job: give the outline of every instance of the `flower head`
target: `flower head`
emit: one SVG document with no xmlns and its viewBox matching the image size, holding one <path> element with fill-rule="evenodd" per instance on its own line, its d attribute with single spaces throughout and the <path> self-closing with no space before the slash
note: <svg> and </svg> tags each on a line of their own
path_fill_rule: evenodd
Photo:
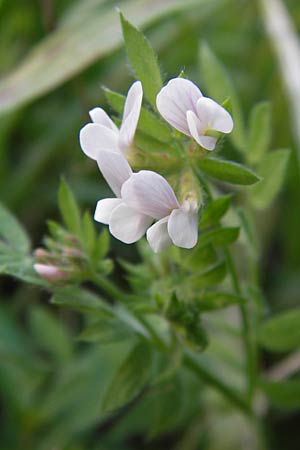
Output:
<svg viewBox="0 0 300 450">
<path fill-rule="evenodd" d="M 173 244 L 185 248 L 191 248 L 196 245 L 198 238 L 198 204 L 196 199 L 187 199 L 180 206 L 172 188 L 164 177 L 155 172 L 143 170 L 134 174 L 126 181 L 122 187 L 122 198 L 127 205 L 137 209 L 146 215 L 158 221 L 147 230 L 147 239 L 152 249 L 156 252 L 162 251 Z"/>
<path fill-rule="evenodd" d="M 233 128 L 233 123 L 231 115 L 221 106 L 213 100 L 203 96 L 198 87 L 192 81 L 182 78 L 175 78 L 170 80 L 166 86 L 162 88 L 158 95 L 156 100 L 158 109 L 161 115 L 175 128 L 186 135 L 195 139 L 198 144 L 208 150 L 214 150 L 217 140 L 215 137 L 208 135 L 209 131 L 215 131 L 225 133 L 230 133 Z"/>
</svg>

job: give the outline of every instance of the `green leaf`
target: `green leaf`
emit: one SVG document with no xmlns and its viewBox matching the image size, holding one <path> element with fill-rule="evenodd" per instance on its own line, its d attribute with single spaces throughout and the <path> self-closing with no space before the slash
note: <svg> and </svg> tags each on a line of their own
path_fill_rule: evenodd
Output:
<svg viewBox="0 0 300 450">
<path fill-rule="evenodd" d="M 232 107 L 232 114 L 234 122 L 234 127 L 233 131 L 230 135 L 236 146 L 241 150 L 245 150 L 246 142 L 246 138 L 245 127 L 242 112 L 237 94 L 233 83 L 221 62 L 220 62 L 207 44 L 203 43 L 200 47 L 200 74 L 204 81 L 207 91 L 206 93 L 216 101 L 221 104 L 229 96 Z"/>
<path fill-rule="evenodd" d="M 104 259 L 107 254 L 109 250 L 110 246 L 110 239 L 108 231 L 104 228 L 101 233 L 99 235 L 94 249 L 93 260 L 97 262 L 99 260 Z"/>
<path fill-rule="evenodd" d="M 223 247 L 228 245 L 234 242 L 238 239 L 239 235 L 240 227 L 222 227 L 224 228 L 219 228 L 203 233 L 199 238 L 199 245 L 204 246 L 210 244 L 216 247 Z"/>
<path fill-rule="evenodd" d="M 218 291 L 212 292 L 206 292 L 200 295 L 197 301 L 197 305 L 198 305 L 201 311 L 212 311 L 225 308 L 234 304 L 241 304 L 245 303 L 246 299 L 238 295 L 226 292 Z"/>
<path fill-rule="evenodd" d="M 91 313 L 96 316 L 98 312 L 99 315 L 106 314 L 112 314 L 112 310 L 109 304 L 105 302 L 102 298 L 85 289 L 80 288 L 76 286 L 72 287 L 66 287 L 57 289 L 54 294 L 51 298 L 51 303 L 66 308 L 85 313 Z"/>
<path fill-rule="evenodd" d="M 238 163 L 223 160 L 211 157 L 206 157 L 205 159 L 198 161 L 198 164 L 201 169 L 209 175 L 219 180 L 227 182 L 232 184 L 245 185 L 251 185 L 260 181 L 260 177 L 256 175 L 253 171 L 246 167 Z"/>
<path fill-rule="evenodd" d="M 252 188 L 251 193 L 251 199 L 254 206 L 259 209 L 263 209 L 270 205 L 280 190 L 284 181 L 290 156 L 290 149 L 283 149 L 281 150 L 277 150 L 265 155 L 257 169 L 258 174 L 263 178 L 262 181 Z"/>
<path fill-rule="evenodd" d="M 232 195 L 228 194 L 217 199 L 213 200 L 209 203 L 205 207 L 202 213 L 200 221 L 200 227 L 203 228 L 217 225 L 219 221 L 226 213 L 230 206 L 232 198 Z"/>
<path fill-rule="evenodd" d="M 205 271 L 199 274 L 192 275 L 186 278 L 186 285 L 192 289 L 200 289 L 210 287 L 215 285 L 221 282 L 225 278 L 226 274 L 226 264 L 223 262 L 219 262 Z"/>
<path fill-rule="evenodd" d="M 94 223 L 92 218 L 89 212 L 87 211 L 86 211 L 83 217 L 82 222 L 83 243 L 86 247 L 90 255 L 94 250 L 95 245 L 96 241 L 96 235 Z"/>
<path fill-rule="evenodd" d="M 142 32 L 135 27 L 120 13 L 120 16 L 124 39 L 129 60 L 134 71 L 136 78 L 142 82 L 144 93 L 153 107 L 156 107 L 156 96 L 162 86 L 162 81 L 160 71 L 155 53 L 149 43 L 146 39 Z"/>
<path fill-rule="evenodd" d="M 248 160 L 251 164 L 255 164 L 259 162 L 269 148 L 271 141 L 271 110 L 269 102 L 260 102 L 252 109 L 250 117 L 248 143 L 247 148 L 248 146 L 247 156 Z"/>
<path fill-rule="evenodd" d="M 58 199 L 60 211 L 62 215 L 64 222 L 68 229 L 76 235 L 80 237 L 81 231 L 81 221 L 79 209 L 77 203 L 73 194 L 70 188 L 64 179 L 62 179 L 60 185 L 58 195 Z"/>
<path fill-rule="evenodd" d="M 203 270 L 210 266 L 216 262 L 218 258 L 216 251 L 212 245 L 208 245 L 204 246 L 200 245 L 200 240 L 197 245 L 192 251 L 188 250 L 189 253 L 183 251 L 179 254 L 180 258 L 177 262 L 187 268 L 194 270 Z M 182 253 L 186 253 L 184 257 L 182 257 Z"/>
<path fill-rule="evenodd" d="M 121 366 L 115 375 L 110 386 L 108 388 L 103 401 L 103 407 L 105 411 L 109 411 L 111 412 L 122 407 L 135 398 L 142 390 L 150 379 L 150 371 L 152 363 L 151 352 L 148 345 L 144 343 L 138 343 Z"/>
<path fill-rule="evenodd" d="M 51 314 L 46 309 L 36 306 L 29 310 L 29 322 L 32 334 L 38 344 L 43 350 L 52 355 L 59 363 L 70 359 L 72 352 L 71 338 L 68 334 L 66 328 Z"/>
<path fill-rule="evenodd" d="M 172 139 L 172 135 L 169 127 L 152 113 L 148 110 L 142 107 L 140 116 L 138 124 L 138 129 L 149 135 L 154 137 L 158 140 L 164 142 L 170 142 Z M 122 95 L 104 87 L 105 96 L 108 102 L 114 110 L 122 115 L 126 97 Z"/>
<path fill-rule="evenodd" d="M 81 332 L 78 338 L 80 341 L 89 342 L 98 342 L 102 344 L 106 344 L 116 342 L 121 342 L 127 339 L 132 338 L 133 334 L 132 329 L 125 325 L 115 318 L 108 318 L 105 320 L 100 320 L 90 325 Z"/>
<path fill-rule="evenodd" d="M 35 285 L 46 286 L 49 284 L 36 273 L 33 267 L 34 262 L 32 258 L 27 256 L 20 256 L 20 254 L 0 254 L 0 273 L 8 275 L 16 278 L 28 283 L 34 284 Z"/>
<path fill-rule="evenodd" d="M 288 351 L 300 348 L 300 309 L 295 309 L 286 311 L 276 315 L 263 323 L 258 330 L 258 341 L 263 347 L 271 351 L 280 352 Z"/>
<path fill-rule="evenodd" d="M 16 219 L 4 206 L 0 204 L 0 237 L 4 239 L 9 246 L 16 252 L 25 254 L 29 252 L 31 247 L 29 238 L 26 232 Z"/>
<path fill-rule="evenodd" d="M 262 380 L 260 385 L 272 403 L 277 406 L 289 409 L 300 409 L 300 380 L 274 381 Z"/>
</svg>

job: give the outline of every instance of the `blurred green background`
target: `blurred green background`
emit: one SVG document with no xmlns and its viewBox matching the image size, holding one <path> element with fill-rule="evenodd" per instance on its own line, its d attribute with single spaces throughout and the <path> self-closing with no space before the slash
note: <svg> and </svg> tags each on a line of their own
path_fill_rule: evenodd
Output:
<svg viewBox="0 0 300 450">
<path fill-rule="evenodd" d="M 207 42 L 225 65 L 234 82 L 246 117 L 256 101 L 268 100 L 272 101 L 273 121 L 273 148 L 292 148 L 293 152 L 285 185 L 275 205 L 259 214 L 257 223 L 262 243 L 261 280 L 266 296 L 274 311 L 299 305 L 300 285 L 300 186 L 295 142 L 291 124 L 291 110 L 272 47 L 266 33 L 258 2 L 251 0 L 135 0 L 112 1 L 106 0 L 0 0 L 0 176 L 1 200 L 22 222 L 32 238 L 33 248 L 41 244 L 41 239 L 46 230 L 46 220 L 58 218 L 57 193 L 60 176 L 65 175 L 81 206 L 92 212 L 96 201 L 105 195 L 107 189 L 95 164 L 82 155 L 78 142 L 78 131 L 88 120 L 88 110 L 97 105 L 106 106 L 101 84 L 125 94 L 133 79 L 125 54 L 116 6 L 120 8 L 133 24 L 142 27 L 157 53 L 165 80 L 175 76 L 183 69 L 206 93 L 198 62 L 199 42 Z M 243 447 L 236 446 L 231 433 L 251 434 L 239 417 L 220 417 L 215 412 L 204 419 L 203 409 L 197 407 L 198 386 L 188 378 L 190 398 L 180 399 L 180 386 L 172 385 L 167 392 L 158 392 L 124 417 L 106 418 L 101 416 L 99 402 L 120 355 L 126 352 L 126 344 L 102 347 L 77 344 L 74 338 L 81 324 L 78 316 L 47 306 L 47 294 L 3 276 L 1 282 L 0 327 L 0 398 L 1 404 L 0 449 L 53 450 L 140 449 L 257 449 L 256 444 L 249 439 Z M 300 448 L 299 433 L 299 415 L 274 410 L 268 417 L 272 448 Z M 298 0 L 285 0 L 296 27 L 300 29 L 300 5 Z M 114 240 L 112 254 L 133 259 L 137 256 L 130 248 Z M 162 397 L 169 416 L 169 423 L 160 420 Z M 207 437 L 209 429 L 215 439 Z"/>
</svg>

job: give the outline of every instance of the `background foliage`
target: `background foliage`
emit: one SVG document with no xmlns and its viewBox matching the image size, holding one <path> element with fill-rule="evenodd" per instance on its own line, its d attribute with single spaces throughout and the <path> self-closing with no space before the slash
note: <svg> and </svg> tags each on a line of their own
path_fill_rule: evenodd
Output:
<svg viewBox="0 0 300 450">
<path fill-rule="evenodd" d="M 113 312 L 89 291 L 80 292 L 81 305 L 74 292 L 54 295 L 50 304 L 49 292 L 20 282 L 20 278 L 39 283 L 31 267 L 30 251 L 39 245 L 46 232 L 46 219 L 61 221 L 57 205 L 57 193 L 62 173 L 66 178 L 82 211 L 93 209 L 96 200 L 105 196 L 108 190 L 95 166 L 83 156 L 78 143 L 78 130 L 88 119 L 87 112 L 92 106 L 105 105 L 112 112 L 100 85 L 125 94 L 133 78 L 124 49 L 118 15 L 114 8 L 117 4 L 131 22 L 142 27 L 158 55 L 161 69 L 165 80 L 183 71 L 200 85 L 203 91 L 221 101 L 215 56 L 223 63 L 231 79 L 226 89 L 230 94 L 233 110 L 268 129 L 268 104 L 262 103 L 253 113 L 253 105 L 264 100 L 271 103 L 271 133 L 263 138 L 275 149 L 292 148 L 291 158 L 283 163 L 288 172 L 277 200 L 265 209 L 285 172 L 273 159 L 265 162 L 273 177 L 262 196 L 258 184 L 252 194 L 258 210 L 256 221 L 262 257 L 260 261 L 260 277 L 266 301 L 264 317 L 275 314 L 260 330 L 258 338 L 262 346 L 262 368 L 265 372 L 290 351 L 299 349 L 299 315 L 286 310 L 299 307 L 300 253 L 299 177 L 296 150 L 298 144 L 293 136 L 291 110 L 275 56 L 266 32 L 258 2 L 250 0 L 139 1 L 127 0 L 115 2 L 103 0 L 62 1 L 40 0 L 30 2 L 1 0 L 0 5 L 1 22 L 0 35 L 0 162 L 1 201 L 5 206 L 0 211 L 1 252 L 0 267 L 3 274 L 1 282 L 0 337 L 1 444 L 3 449 L 164 449 L 260 449 L 252 424 L 241 413 L 234 410 L 213 390 L 202 388 L 188 370 L 178 370 L 182 356 L 174 350 L 163 379 L 147 385 L 150 378 L 164 362 L 152 355 L 146 343 L 135 342 L 131 335 L 132 323 L 122 309 Z M 166 261 L 149 256 L 146 246 L 126 246 L 101 232 L 90 256 L 104 276 L 110 272 L 112 259 L 116 264 L 115 281 L 125 291 L 130 284 L 138 293 L 144 283 L 151 283 L 158 293 L 162 287 L 154 281 L 164 274 Z M 293 378 L 281 383 L 262 381 L 265 393 L 272 400 L 265 421 L 271 448 L 296 448 L 300 445 L 298 432 L 300 397 L 299 379 Z M 221 376 L 233 385 L 242 383 L 239 365 L 240 348 L 233 335 L 225 328 L 234 318 L 234 312 L 225 309 L 211 315 L 207 321 L 212 332 L 210 350 L 213 363 L 222 357 Z M 66 184 L 62 184 L 59 195 L 62 214 L 73 218 L 68 225 L 74 228 L 81 220 Z M 298 30 L 300 25 L 300 9 L 297 0 L 285 1 Z M 239 148 L 244 125 L 237 122 L 234 143 Z M 255 133 L 248 138 L 258 152 L 266 143 L 257 140 Z M 239 161 L 240 156 L 233 146 L 225 149 L 230 159 Z M 83 222 L 86 235 L 93 239 L 90 223 L 87 215 Z M 252 152 L 248 159 L 255 167 L 261 156 Z M 56 306 L 69 303 L 85 315 Z M 11 217 L 6 208 L 15 214 L 28 233 Z M 264 409 L 264 397 L 257 400 L 258 408 Z M 176 316 L 171 310 L 169 319 L 176 324 Z M 124 393 L 124 379 L 132 380 Z M 95 323 L 102 320 L 101 333 Z M 218 325 L 225 319 L 224 331 Z M 223 277 L 219 266 L 216 277 Z M 133 400 L 123 405 L 129 396 Z"/>
</svg>

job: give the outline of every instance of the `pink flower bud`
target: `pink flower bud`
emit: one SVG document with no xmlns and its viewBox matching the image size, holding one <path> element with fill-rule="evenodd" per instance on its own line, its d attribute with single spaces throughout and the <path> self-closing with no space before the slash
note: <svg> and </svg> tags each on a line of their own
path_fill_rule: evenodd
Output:
<svg viewBox="0 0 300 450">
<path fill-rule="evenodd" d="M 62 280 L 64 280 L 68 279 L 70 274 L 53 265 L 39 264 L 34 264 L 33 266 L 36 272 L 43 278 L 52 283 L 56 283 Z"/>
</svg>

